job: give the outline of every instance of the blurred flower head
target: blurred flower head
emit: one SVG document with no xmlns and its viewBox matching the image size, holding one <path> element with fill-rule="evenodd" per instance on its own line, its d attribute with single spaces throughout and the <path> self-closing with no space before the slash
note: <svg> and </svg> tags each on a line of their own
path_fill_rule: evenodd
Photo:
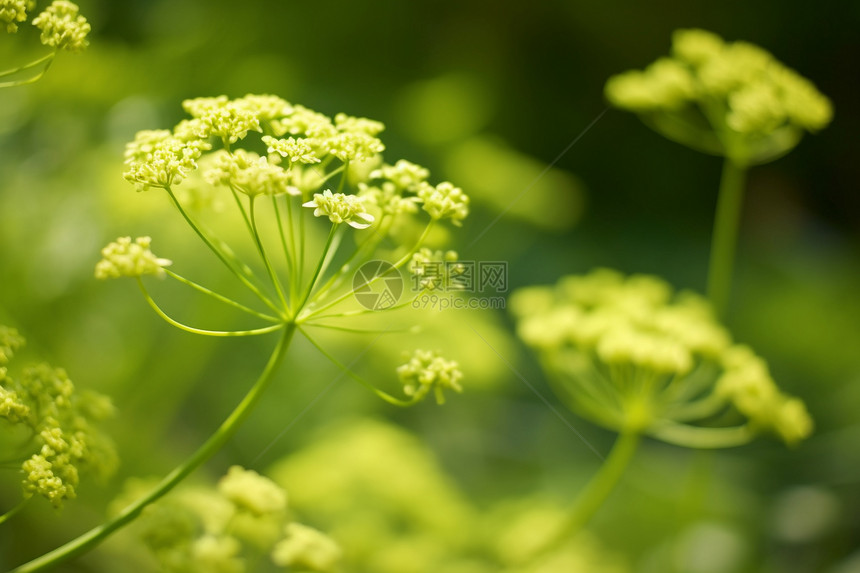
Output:
<svg viewBox="0 0 860 573">
<path fill-rule="evenodd" d="M 639 275 L 628 277 L 607 269 L 599 269 L 583 276 L 565 276 L 553 287 L 528 287 L 513 293 L 510 302 L 520 338 L 538 352 L 544 366 L 563 400 L 576 412 L 593 421 L 614 430 L 642 432 L 673 443 L 695 447 L 720 447 L 744 443 L 760 432 L 772 432 L 791 445 L 809 435 L 813 425 L 802 402 L 781 393 L 769 374 L 765 361 L 744 346 L 734 344 L 727 330 L 718 323 L 706 300 L 690 292 L 675 294 L 669 284 L 656 277 Z"/>
</svg>

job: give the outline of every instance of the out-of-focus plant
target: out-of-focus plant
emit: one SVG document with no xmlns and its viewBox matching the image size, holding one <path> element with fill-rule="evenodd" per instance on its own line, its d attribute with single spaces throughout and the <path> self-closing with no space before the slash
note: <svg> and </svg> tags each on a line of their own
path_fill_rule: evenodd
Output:
<svg viewBox="0 0 860 573">
<path fill-rule="evenodd" d="M 146 545 L 161 571 L 174 573 L 200 571 L 241 572 L 247 570 L 248 563 L 262 564 L 259 560 L 267 556 L 272 564 L 294 571 L 336 572 L 342 553 L 337 543 L 320 531 L 290 519 L 287 492 L 267 477 L 238 466 L 233 466 L 218 482 L 216 487 L 185 485 L 145 509 L 132 528 L 133 542 Z M 131 480 L 126 486 L 126 492 L 112 503 L 116 514 L 145 494 L 156 484 L 145 480 Z"/>
<path fill-rule="evenodd" d="M 527 287 L 512 294 L 511 309 L 518 319 L 518 335 L 537 352 L 558 396 L 572 411 L 597 424 L 620 433 L 613 449 L 578 501 L 559 537 L 564 538 L 578 532 L 598 509 L 622 475 L 644 434 L 672 444 L 693 448 L 724 448 L 745 444 L 761 433 L 775 434 L 790 446 L 809 436 L 813 424 L 802 400 L 782 394 L 770 375 L 766 362 L 748 347 L 733 343 L 727 330 L 717 322 L 706 299 L 687 291 L 676 295 L 666 281 L 650 276 L 625 277 L 615 271 L 600 269 L 584 276 L 565 276 L 553 287 Z"/>
<path fill-rule="evenodd" d="M 518 320 L 518 336 L 539 353 L 540 360 L 561 399 L 573 412 L 620 434 L 609 456 L 578 498 L 566 522 L 537 551 L 538 555 L 578 533 L 603 503 L 624 472 L 643 435 L 690 448 L 724 448 L 747 443 L 760 433 L 772 433 L 791 446 L 810 435 L 813 423 L 802 401 L 782 394 L 771 377 L 766 362 L 746 346 L 734 344 L 728 331 L 717 321 L 728 303 L 745 172 L 750 166 L 775 159 L 793 149 L 805 131 L 816 131 L 828 125 L 832 114 L 830 103 L 812 84 L 756 46 L 744 42 L 726 43 L 714 34 L 701 30 L 678 30 L 673 37 L 673 58 L 662 58 L 643 71 L 629 71 L 608 80 L 605 93 L 612 104 L 635 112 L 650 126 L 667 137 L 699 150 L 725 157 L 708 278 L 709 300 L 692 293 L 675 294 L 669 284 L 655 276 L 626 276 L 602 268 L 587 275 L 563 277 L 554 287 L 525 287 L 511 296 L 511 309 Z"/>
<path fill-rule="evenodd" d="M 658 59 L 643 71 L 633 70 L 611 77 L 604 88 L 611 105 L 636 113 L 647 125 L 668 138 L 696 150 L 724 157 L 724 162 L 713 235 L 708 285 L 708 295 L 720 315 L 724 313 L 729 299 L 733 262 L 746 173 L 750 167 L 772 161 L 791 151 L 806 132 L 816 132 L 829 125 L 833 114 L 830 100 L 818 91 L 813 83 L 777 60 L 767 51 L 755 45 L 741 41 L 728 43 L 714 33 L 697 29 L 682 29 L 673 33 L 672 56 Z"/>
<path fill-rule="evenodd" d="M 83 51 L 88 45 L 87 37 L 91 28 L 85 17 L 79 14 L 79 7 L 74 3 L 67 0 L 54 0 L 46 9 L 32 19 L 32 24 L 40 30 L 40 40 L 43 45 L 51 49 L 49 53 L 28 63 L 8 69 L 0 71 L 0 88 L 18 86 L 36 82 L 44 75 L 60 51 L 66 51 L 74 53 Z M 8 34 L 17 33 L 19 24 L 24 23 L 36 6 L 36 0 L 0 0 L 0 25 Z"/>
<path fill-rule="evenodd" d="M 625 573 L 629 570 L 622 560 L 589 535 L 580 536 L 532 562 L 533 551 L 566 519 L 563 510 L 546 499 L 531 495 L 503 500 L 481 511 L 445 472 L 426 443 L 402 428 L 379 420 L 361 419 L 332 426 L 312 443 L 276 463 L 269 472 L 273 480 L 291 490 L 291 506 L 301 518 L 321 527 L 340 543 L 343 551 L 343 568 L 347 571 L 372 571 L 376 573 L 430 573 L 438 571 L 457 573 L 545 573 L 561 571 L 572 573 Z"/>
<path fill-rule="evenodd" d="M 308 333 L 313 328 L 352 332 L 393 332 L 362 328 L 347 320 L 410 306 L 412 299 L 400 304 L 393 281 L 402 281 L 399 270 L 411 263 L 416 273 L 428 260 L 451 261 L 450 254 L 423 248 L 446 220 L 458 227 L 469 213 L 469 197 L 448 181 L 431 186 L 428 170 L 402 159 L 391 165 L 382 161 L 381 122 L 339 113 L 334 119 L 271 95 L 249 95 L 232 101 L 225 96 L 187 100 L 183 105 L 193 118 L 181 121 L 173 130 L 141 131 L 127 147 L 125 178 L 139 190 L 161 189 L 206 248 L 245 287 L 254 303 L 245 304 L 172 271 L 173 261 L 152 254 L 149 237 L 123 237 L 105 247 L 95 272 L 99 279 L 134 277 L 150 307 L 167 322 L 186 332 L 213 337 L 244 337 L 278 333 L 278 340 L 259 378 L 227 419 L 197 451 L 147 493 L 123 509 L 107 523 L 15 570 L 20 572 L 40 570 L 84 552 L 138 516 L 146 506 L 160 498 L 214 454 L 232 436 L 272 382 L 297 330 L 347 374 L 393 405 L 414 405 L 431 392 L 441 404 L 444 390 L 461 391 L 459 364 L 429 351 L 416 351 L 397 372 L 406 396 L 400 398 L 381 390 L 340 363 Z M 242 330 L 213 330 L 186 325 L 158 306 L 142 279 L 146 276 L 170 279 L 246 314 L 259 325 Z M 231 247 L 186 207 L 174 189 L 189 178 L 202 176 L 207 191 L 226 193 L 236 207 L 237 219 L 246 233 L 256 260 L 242 260 L 239 248 Z M 315 222 L 328 223 L 327 238 L 316 245 L 313 234 Z M 446 272 L 456 272 L 456 265 L 445 265 Z"/>
<path fill-rule="evenodd" d="M 76 498 L 81 473 L 89 472 L 100 478 L 108 477 L 116 469 L 117 457 L 112 442 L 97 428 L 98 422 L 114 415 L 113 406 L 108 398 L 97 393 L 85 391 L 78 392 L 64 370 L 42 363 L 27 367 L 13 377 L 7 368 L 15 353 L 26 342 L 15 329 L 0 325 L 0 423 L 3 457 L 0 461 L 0 468 L 22 472 L 23 499 L 16 506 L 0 515 L 0 525 L 19 512 L 30 499 L 37 495 L 45 498 L 56 508 L 62 507 L 66 501 Z"/>
</svg>

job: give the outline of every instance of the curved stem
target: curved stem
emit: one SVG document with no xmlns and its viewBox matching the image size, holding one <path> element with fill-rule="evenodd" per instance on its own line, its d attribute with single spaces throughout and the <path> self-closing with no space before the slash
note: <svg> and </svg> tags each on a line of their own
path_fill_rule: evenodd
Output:
<svg viewBox="0 0 860 573">
<path fill-rule="evenodd" d="M 220 294 L 165 268 L 164 271 L 171 277 L 197 290 L 214 298 L 219 301 L 234 307 L 247 313 L 271 322 L 279 322 L 282 320 L 275 317 L 255 310 Z"/>
<path fill-rule="evenodd" d="M 291 322 L 286 327 L 263 371 L 248 393 L 223 423 L 193 455 L 167 475 L 151 492 L 127 507 L 118 515 L 111 520 L 94 528 L 62 546 L 10 571 L 9 573 L 30 573 L 47 569 L 89 551 L 114 532 L 132 521 L 149 505 L 159 499 L 210 458 L 231 438 L 259 401 L 263 393 L 274 378 L 274 375 L 285 356 L 296 328 Z"/>
<path fill-rule="evenodd" d="M 0 516 L 0 524 L 2 524 L 22 510 L 29 501 L 31 497 L 24 498 L 10 510 Z"/>
<path fill-rule="evenodd" d="M 0 82 L 0 88 L 15 87 L 34 83 L 43 77 L 50 67 L 53 62 L 56 55 L 56 50 L 46 55 L 25 65 L 0 72 L 0 77 L 5 77 L 13 75 L 37 66 L 44 63 L 44 66 L 36 75 L 26 79 L 18 80 L 12 80 L 4 82 Z"/>
<path fill-rule="evenodd" d="M 663 441 L 684 447 L 700 449 L 711 449 L 735 447 L 749 443 L 755 436 L 755 432 L 747 425 L 728 427 L 700 427 L 669 421 L 665 421 L 654 426 L 648 433 Z"/>
<path fill-rule="evenodd" d="M 730 294 L 739 223 L 743 198 L 746 168 L 726 157 L 723 168 L 712 239 L 708 279 L 708 296 L 717 313 L 722 318 L 725 314 Z"/>
<path fill-rule="evenodd" d="M 39 65 L 53 59 L 56 55 L 56 51 L 53 51 L 39 58 L 21 66 L 0 72 L 0 77 L 4 77 L 15 74 Z"/>
<path fill-rule="evenodd" d="M 152 298 L 149 294 L 140 278 L 137 281 L 145 299 L 153 310 L 163 319 L 168 323 L 184 331 L 200 335 L 220 337 L 235 337 L 259 335 L 269 333 L 284 328 L 284 324 L 280 323 L 259 329 L 235 331 L 217 331 L 200 329 L 186 325 L 177 321 L 165 313 Z"/>
<path fill-rule="evenodd" d="M 377 388 L 372 384 L 351 370 L 336 359 L 331 354 L 327 352 L 309 336 L 304 329 L 298 328 L 308 341 L 315 347 L 329 360 L 351 378 L 360 383 L 386 402 L 392 405 L 400 407 L 409 407 L 419 402 L 420 398 L 413 398 L 409 400 L 401 400 Z"/>
<path fill-rule="evenodd" d="M 534 555 L 534 558 L 560 545 L 578 534 L 603 504 L 619 481 L 635 452 L 640 439 L 640 433 L 627 430 L 619 435 L 610 453 L 599 470 L 580 494 L 570 514 L 559 532 Z"/>
</svg>

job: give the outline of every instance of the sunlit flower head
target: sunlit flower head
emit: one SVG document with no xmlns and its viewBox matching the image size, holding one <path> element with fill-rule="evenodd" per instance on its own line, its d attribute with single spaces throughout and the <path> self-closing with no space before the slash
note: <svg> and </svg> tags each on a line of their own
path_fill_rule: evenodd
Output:
<svg viewBox="0 0 860 573">
<path fill-rule="evenodd" d="M 102 251 L 103 259 L 96 264 L 95 277 L 102 280 L 123 277 L 140 277 L 145 275 L 164 276 L 164 267 L 173 264 L 170 260 L 156 257 L 150 250 L 151 239 L 147 237 L 140 237 L 132 241 L 130 237 L 122 237 L 107 245 Z"/>
<path fill-rule="evenodd" d="M 5 30 L 9 33 L 14 33 L 18 31 L 18 24 L 27 20 L 28 12 L 34 9 L 36 4 L 35 0 L 0 0 L 0 26 L 5 25 Z"/>
<path fill-rule="evenodd" d="M 433 186 L 425 182 L 418 186 L 417 194 L 423 205 L 423 209 L 435 220 L 450 219 L 454 225 L 460 226 L 469 213 L 469 197 L 458 187 L 449 182 L 443 182 Z"/>
<path fill-rule="evenodd" d="M 346 195 L 342 193 L 333 193 L 329 190 L 325 190 L 322 194 L 316 192 L 312 201 L 305 202 L 302 206 L 314 209 L 314 216 L 318 217 L 325 216 L 334 224 L 346 223 L 357 229 L 364 229 L 370 226 L 374 221 L 374 217 L 367 213 L 361 197 L 354 195 Z"/>
<path fill-rule="evenodd" d="M 33 25 L 41 30 L 41 43 L 54 49 L 75 52 L 83 51 L 88 45 L 86 37 L 92 28 L 85 18 L 79 14 L 79 7 L 74 3 L 67 0 L 56 0 L 33 20 Z"/>
</svg>

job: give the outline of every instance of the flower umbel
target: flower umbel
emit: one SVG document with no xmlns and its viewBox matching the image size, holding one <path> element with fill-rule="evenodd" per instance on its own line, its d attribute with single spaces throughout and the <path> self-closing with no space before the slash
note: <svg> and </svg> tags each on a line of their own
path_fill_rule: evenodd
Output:
<svg viewBox="0 0 860 573">
<path fill-rule="evenodd" d="M 682 29 L 673 33 L 672 56 L 660 58 L 643 71 L 628 71 L 610 78 L 604 91 L 612 105 L 638 113 L 646 123 L 667 137 L 699 150 L 728 157 L 740 166 L 767 162 L 786 153 L 797 144 L 804 132 L 816 132 L 827 126 L 832 118 L 832 104 L 811 82 L 778 61 L 764 49 L 746 42 L 726 42 L 716 34 L 700 29 Z"/>
<path fill-rule="evenodd" d="M 0 0 L 0 25 L 5 25 L 5 30 L 9 33 L 15 33 L 18 29 L 18 24 L 27 20 L 27 13 L 35 8 L 36 0 Z"/>
<path fill-rule="evenodd" d="M 539 352 L 542 361 L 563 400 L 573 410 L 592 421 L 615 430 L 646 433 L 668 442 L 695 447 L 723 447 L 745 443 L 761 432 L 772 432 L 791 445 L 810 434 L 813 425 L 801 402 L 780 392 L 769 374 L 765 362 L 746 347 L 733 344 L 728 332 L 717 322 L 707 302 L 697 295 L 686 292 L 674 295 L 669 284 L 653 276 L 624 276 L 614 271 L 598 269 L 585 276 L 564 276 L 555 287 L 531 287 L 519 290 L 511 297 L 511 307 L 518 320 L 517 331 L 522 340 Z M 724 420 L 733 416 L 744 423 L 729 427 Z"/>
<path fill-rule="evenodd" d="M 82 52 L 88 45 L 86 38 L 91 28 L 85 17 L 81 16 L 77 5 L 67 0 L 54 0 L 49 7 L 33 20 L 33 25 L 41 30 L 41 43 L 57 50 L 64 50 L 72 52 Z"/>
<path fill-rule="evenodd" d="M 454 225 L 460 226 L 468 214 L 469 197 L 465 195 L 461 189 L 448 182 L 443 182 L 434 187 L 426 182 L 418 185 L 417 194 L 419 198 L 423 203 L 423 209 L 435 220 L 450 218 Z"/>
<path fill-rule="evenodd" d="M 196 160 L 200 158 L 202 152 L 212 147 L 204 140 L 189 140 L 176 136 L 167 130 L 146 130 L 136 133 L 136 140 L 126 145 L 125 158 L 129 169 L 123 175 L 126 180 L 134 184 L 139 191 L 146 190 L 150 187 L 164 188 L 181 183 L 188 175 L 198 167 Z"/>
<path fill-rule="evenodd" d="M 333 194 L 330 190 L 326 190 L 321 194 L 314 194 L 313 200 L 306 202 L 302 206 L 314 209 L 314 216 L 318 217 L 325 216 L 334 224 L 346 223 L 354 228 L 364 229 L 370 226 L 374 221 L 374 217 L 367 213 L 361 197 L 354 195 L 346 195 L 342 193 Z"/>
<path fill-rule="evenodd" d="M 170 260 L 157 257 L 150 251 L 151 237 L 139 237 L 132 242 L 131 237 L 122 237 L 106 246 L 102 251 L 103 259 L 96 264 L 95 277 L 102 280 L 123 277 L 139 277 L 145 275 L 154 275 L 161 278 L 165 275 L 164 268 L 172 264 Z"/>
<path fill-rule="evenodd" d="M 397 373 L 406 395 L 417 401 L 423 399 L 432 389 L 434 393 L 438 404 L 444 404 L 445 400 L 443 391 L 448 389 L 461 394 L 463 389 L 460 382 L 463 377 L 458 362 L 445 359 L 436 352 L 418 349 L 409 356 L 407 362 L 397 368 Z"/>
</svg>

